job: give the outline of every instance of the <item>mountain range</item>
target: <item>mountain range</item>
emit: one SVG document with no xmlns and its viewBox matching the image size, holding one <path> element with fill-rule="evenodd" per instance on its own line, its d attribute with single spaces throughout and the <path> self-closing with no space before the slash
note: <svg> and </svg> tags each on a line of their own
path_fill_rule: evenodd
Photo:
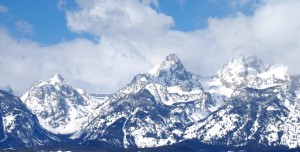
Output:
<svg viewBox="0 0 300 152">
<path fill-rule="evenodd" d="M 38 81 L 20 97 L 14 96 L 10 87 L 0 88 L 0 147 L 6 148 L 19 147 L 32 147 L 58 145 L 69 145 L 93 147 L 102 147 L 136 149 L 161 148 L 171 147 L 180 148 L 203 149 L 207 148 L 212 149 L 216 148 L 229 149 L 275 149 L 279 150 L 296 149 L 300 147 L 300 75 L 289 75 L 285 66 L 281 65 L 267 65 L 255 56 L 234 58 L 226 64 L 213 76 L 205 77 L 189 72 L 175 54 L 170 54 L 160 65 L 152 69 L 148 73 L 136 75 L 130 83 L 115 93 L 107 95 L 99 94 L 89 94 L 81 89 L 74 89 L 60 74 L 56 74 L 47 81 Z"/>
</svg>

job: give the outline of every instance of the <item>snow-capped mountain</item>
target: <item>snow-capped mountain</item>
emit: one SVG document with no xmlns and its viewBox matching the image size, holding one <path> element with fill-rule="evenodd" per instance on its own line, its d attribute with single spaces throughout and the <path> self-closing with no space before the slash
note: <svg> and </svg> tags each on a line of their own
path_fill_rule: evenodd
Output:
<svg viewBox="0 0 300 152">
<path fill-rule="evenodd" d="M 10 94 L 13 94 L 13 90 L 12 90 L 11 86 L 7 85 L 9 86 L 1 87 L 0 86 L 0 90 L 4 91 Z"/>
<path fill-rule="evenodd" d="M 69 134 L 79 130 L 83 127 L 85 127 L 90 120 L 98 113 L 97 109 L 100 105 L 107 98 L 98 98 L 93 96 L 89 96 L 84 90 L 80 89 L 73 89 L 71 85 L 59 74 L 55 74 L 49 81 L 39 81 L 34 84 L 21 98 L 24 103 L 37 117 L 42 127 L 49 131 L 53 133 L 60 134 Z"/>
<path fill-rule="evenodd" d="M 213 97 L 223 97 L 224 105 L 217 111 L 206 118 L 195 123 L 189 127 L 185 133 L 185 137 L 190 139 L 197 138 L 201 141 L 208 144 L 229 146 L 236 147 L 247 146 L 252 144 L 258 146 L 285 146 L 291 148 L 299 147 L 300 137 L 296 131 L 298 126 L 300 113 L 299 109 L 300 101 L 297 95 L 299 88 L 299 77 L 292 77 L 287 74 L 287 68 L 281 65 L 268 66 L 255 57 L 243 58 L 232 59 L 218 74 L 210 79 L 206 79 L 206 87 Z"/>
<path fill-rule="evenodd" d="M 244 88 L 238 91 L 239 95 L 232 99 L 222 108 L 205 119 L 196 123 L 189 128 L 186 133 L 188 137 L 186 138 L 198 138 L 202 141 L 209 144 L 213 144 L 231 146 L 244 146 L 250 143 L 255 145 L 261 144 L 265 146 L 277 146 L 281 143 L 277 142 L 282 134 L 280 128 L 284 123 L 282 119 L 288 116 L 289 111 L 286 107 L 284 102 L 281 100 L 283 96 L 280 92 L 281 87 L 273 87 L 275 88 L 262 89 L 262 90 L 250 88 Z"/>
<path fill-rule="evenodd" d="M 223 85 L 229 88 L 231 88 L 235 89 L 241 87 L 249 87 L 261 89 L 283 84 L 287 83 L 289 77 L 287 73 L 287 67 L 286 67 L 282 65 L 272 65 L 270 66 L 264 63 L 259 59 L 256 56 L 252 57 L 254 56 L 250 57 L 240 57 L 233 59 L 225 66 L 219 71 L 218 76 L 222 84 Z"/>
<path fill-rule="evenodd" d="M 197 139 L 201 142 L 211 145 L 219 145 L 233 147 L 239 147 L 248 146 L 252 144 L 263 146 L 284 146 L 292 148 L 298 147 L 300 140 L 294 135 L 298 133 L 297 131 L 299 112 L 299 82 L 300 78 L 296 76 L 290 77 L 287 72 L 287 68 L 281 65 L 273 65 L 269 66 L 256 57 L 242 57 L 234 58 L 213 76 L 208 78 L 200 77 L 191 73 L 186 70 L 176 55 L 170 54 L 161 65 L 155 68 L 148 73 L 135 76 L 132 82 L 124 88 L 120 90 L 104 103 L 100 114 L 84 129 L 74 134 L 72 138 L 80 140 L 81 144 L 107 143 L 114 146 L 127 147 L 153 147 L 169 145 L 190 139 Z"/>
<path fill-rule="evenodd" d="M 217 102 L 217 105 L 222 106 L 227 99 L 231 98 L 235 90 L 241 89 L 246 87 L 258 89 L 263 89 L 275 86 L 286 85 L 290 84 L 290 78 L 287 73 L 287 67 L 280 65 L 268 65 L 264 63 L 259 59 L 255 56 L 245 57 L 239 56 L 241 57 L 234 58 L 213 76 L 212 77 L 202 78 L 200 80 L 205 90 L 210 93 Z"/>
<path fill-rule="evenodd" d="M 146 73 L 136 75 L 129 84 L 115 93 L 108 96 L 104 95 L 88 94 L 80 89 L 73 89 L 71 85 L 63 79 L 61 75 L 57 74 L 47 82 L 41 81 L 36 82 L 22 97 L 22 101 L 28 108 L 27 113 L 36 115 L 38 119 L 33 118 L 38 126 L 37 121 L 45 129 L 56 134 L 65 134 L 63 143 L 71 142 L 86 146 L 133 148 L 141 148 L 165 146 L 182 143 L 187 144 L 193 140 L 192 145 L 196 143 L 206 146 L 215 147 L 242 148 L 249 147 L 259 149 L 267 147 L 275 148 L 300 148 L 300 76 L 290 76 L 287 72 L 287 68 L 282 65 L 270 65 L 266 64 L 256 57 L 238 57 L 233 59 L 226 64 L 214 75 L 210 77 L 202 77 L 187 71 L 180 60 L 175 54 L 171 54 L 158 66 Z M 18 121 L 10 121 L 12 117 L 0 111 L 0 141 L 6 141 L 10 124 Z M 50 136 L 55 142 L 60 136 L 54 136 L 40 128 L 44 140 L 49 140 Z M 21 101 L 11 95 L 12 98 L 4 98 L 8 100 Z M 2 91 L 6 96 L 10 95 Z"/>
<path fill-rule="evenodd" d="M 5 148 L 14 147 L 30 147 L 43 145 L 47 144 L 50 145 L 60 140 L 52 134 L 43 129 L 39 124 L 36 116 L 29 111 L 19 98 L 8 93 L 0 90 L 0 147 L 7 147 Z"/>
<path fill-rule="evenodd" d="M 197 76 L 187 71 L 182 64 L 176 55 L 170 54 L 161 65 L 150 73 L 136 75 L 132 82 L 122 89 L 113 95 L 105 102 L 101 108 L 101 113 L 84 129 L 74 134 L 72 138 L 81 140 L 81 144 L 88 144 L 104 142 L 119 147 L 154 147 L 172 144 L 184 139 L 182 137 L 186 126 L 190 125 L 195 121 L 205 118 L 214 108 L 215 102 L 211 98 L 209 94 L 204 91 L 199 81 Z"/>
</svg>

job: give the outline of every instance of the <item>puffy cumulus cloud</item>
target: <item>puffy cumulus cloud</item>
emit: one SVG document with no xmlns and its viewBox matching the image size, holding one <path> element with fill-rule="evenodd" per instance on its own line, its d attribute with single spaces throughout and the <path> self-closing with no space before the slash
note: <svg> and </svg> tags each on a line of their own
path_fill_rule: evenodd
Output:
<svg viewBox="0 0 300 152">
<path fill-rule="evenodd" d="M 67 12 L 68 27 L 72 30 L 78 32 L 84 31 L 85 32 L 89 32 L 96 35 L 108 37 L 113 36 L 126 36 L 124 37 L 133 36 L 143 36 L 147 37 L 152 36 L 157 36 L 156 33 L 165 31 L 174 24 L 172 18 L 156 11 L 149 5 L 152 3 L 158 5 L 157 1 L 150 1 L 126 0 L 128 1 L 121 0 L 117 0 L 113 1 L 109 0 L 95 0 L 91 1 L 79 0 L 77 2 L 79 6 L 79 11 L 75 11 Z"/>
<path fill-rule="evenodd" d="M 76 87 L 80 87 L 90 92 L 113 92 L 130 82 L 135 74 L 145 72 L 155 65 L 160 63 L 169 53 L 177 53 L 189 71 L 203 75 L 209 75 L 214 73 L 233 57 L 240 55 L 257 55 L 268 63 L 282 63 L 287 65 L 292 73 L 300 73 L 298 66 L 300 62 L 297 58 L 300 54 L 300 30 L 300 9 L 300 1 L 296 0 L 279 1 L 279 0 L 265 1 L 258 6 L 252 16 L 245 15 L 241 13 L 222 18 L 209 18 L 208 28 L 188 32 L 178 31 L 171 28 L 174 23 L 171 17 L 164 14 L 151 6 L 159 7 L 157 1 L 130 0 L 125 2 L 120 0 L 114 1 L 107 0 L 95 1 L 77 0 L 79 10 L 66 11 L 67 24 L 71 31 L 89 33 L 100 38 L 100 42 L 95 42 L 85 39 L 77 39 L 53 45 L 44 46 L 31 41 L 12 38 L 6 30 L 0 30 L 0 71 L 1 77 L 0 82 L 2 86 L 9 84 L 13 87 L 21 90 L 29 87 L 38 79 L 47 79 L 57 72 L 60 73 Z"/>
<path fill-rule="evenodd" d="M 187 62 L 188 68 L 192 71 L 205 75 L 212 74 L 231 58 L 240 55 L 256 55 L 261 58 L 266 62 L 271 64 L 280 63 L 287 65 L 289 68 L 289 72 L 295 74 L 300 72 L 297 67 L 300 63 L 297 58 L 300 54 L 299 38 L 300 18 L 299 13 L 300 1 L 293 0 L 283 1 L 266 1 L 260 2 L 261 5 L 256 9 L 252 16 L 245 15 L 241 13 L 223 18 L 210 18 L 207 28 L 194 31 L 189 33 L 177 31 L 169 31 L 169 35 L 172 35 L 169 43 L 168 41 L 169 46 L 175 46 L 174 50 L 178 50 L 180 56 Z M 176 41 L 181 43 L 176 44 L 170 42 L 177 42 Z M 177 32 L 177 36 L 173 35 Z"/>
<path fill-rule="evenodd" d="M 144 62 L 140 58 L 133 56 L 127 56 L 121 53 L 119 53 L 110 46 L 99 45 L 85 39 L 78 39 L 54 45 L 46 46 L 40 45 L 34 42 L 22 39 L 20 40 L 11 37 L 7 31 L 1 29 L 0 32 L 0 55 L 0 69 L 1 78 L 0 83 L 2 87 L 9 84 L 14 88 L 22 92 L 29 88 L 36 80 L 47 80 L 55 74 L 53 73 L 60 73 L 75 87 L 81 87 L 90 92 L 112 92 L 122 85 L 126 84 L 133 77 L 133 73 L 144 70 L 147 64 L 138 64 Z M 102 53 L 106 50 L 112 50 L 107 53 Z"/>
<path fill-rule="evenodd" d="M 285 1 L 275 0 L 256 1 L 242 0 L 233 0 L 229 1 L 230 5 L 235 8 L 244 7 L 251 7 L 255 10 L 252 16 L 242 14 L 238 12 L 234 15 L 223 18 L 209 18 L 208 28 L 196 30 L 191 32 L 184 32 L 169 29 L 174 23 L 170 17 L 158 12 L 147 4 L 136 1 L 131 1 L 127 3 L 120 1 L 104 1 L 95 2 L 77 1 L 80 7 L 78 11 L 72 12 L 68 12 L 67 18 L 70 29 L 74 31 L 87 32 L 97 35 L 103 40 L 102 43 L 108 43 L 116 49 L 125 54 L 129 54 L 133 53 L 145 59 L 145 63 L 158 64 L 167 53 L 175 52 L 180 56 L 191 71 L 205 75 L 212 74 L 231 58 L 238 55 L 256 55 L 269 63 L 281 62 L 290 67 L 290 72 L 294 73 L 298 72 L 296 66 L 298 62 L 297 59 L 290 58 L 300 54 L 298 43 L 299 39 L 300 11 L 300 2 L 296 0 L 289 0 Z"/>
<path fill-rule="evenodd" d="M 291 73 L 298 73 L 300 72 L 295 65 L 300 64 L 295 57 L 300 55 L 299 39 L 300 17 L 299 13 L 300 1 L 293 0 L 283 1 L 264 1 L 262 6 L 255 11 L 253 16 L 238 15 L 234 17 L 222 19 L 212 19 L 209 28 L 213 32 L 218 43 L 224 51 L 227 48 L 233 52 L 241 54 L 249 54 L 256 55 L 262 58 L 267 62 L 272 63 L 280 62 L 287 65 L 289 68 Z"/>
</svg>

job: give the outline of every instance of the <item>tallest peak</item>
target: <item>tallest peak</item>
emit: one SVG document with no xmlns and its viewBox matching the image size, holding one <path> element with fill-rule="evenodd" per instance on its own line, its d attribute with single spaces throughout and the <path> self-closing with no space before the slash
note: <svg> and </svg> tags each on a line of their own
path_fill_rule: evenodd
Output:
<svg viewBox="0 0 300 152">
<path fill-rule="evenodd" d="M 63 81 L 64 79 L 61 74 L 57 73 L 50 79 L 60 80 L 58 81 Z"/>
<path fill-rule="evenodd" d="M 166 61 L 170 61 L 179 62 L 180 61 L 177 55 L 173 53 L 174 54 L 171 54 L 166 57 Z"/>
<path fill-rule="evenodd" d="M 180 60 L 176 54 L 171 54 L 167 56 L 165 61 L 162 62 L 159 67 L 155 67 L 155 68 L 149 71 L 149 73 L 155 76 L 162 78 L 167 82 L 171 81 L 173 79 L 183 80 L 191 78 L 191 74 L 188 72 L 186 70 L 182 64 Z"/>
<path fill-rule="evenodd" d="M 165 69 L 167 69 L 176 65 L 178 66 L 182 66 L 181 62 L 177 55 L 175 54 L 171 54 L 167 56 L 165 61 L 163 62 L 162 63 L 160 67 L 160 70 Z"/>
<path fill-rule="evenodd" d="M 177 55 L 173 53 L 167 56 L 165 61 L 169 61 L 170 63 L 170 61 L 176 63 L 180 62 L 180 61 Z"/>
<path fill-rule="evenodd" d="M 61 74 L 57 73 L 49 80 L 50 83 L 54 85 L 59 84 L 67 84 L 67 83 L 64 78 L 63 78 Z"/>
</svg>

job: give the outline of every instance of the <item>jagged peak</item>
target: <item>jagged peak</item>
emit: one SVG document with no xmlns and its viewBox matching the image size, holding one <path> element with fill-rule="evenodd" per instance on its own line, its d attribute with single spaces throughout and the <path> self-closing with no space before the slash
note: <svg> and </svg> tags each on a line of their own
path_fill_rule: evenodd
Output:
<svg viewBox="0 0 300 152">
<path fill-rule="evenodd" d="M 245 57 L 245 62 L 247 65 L 247 66 L 255 69 L 259 72 L 263 72 L 267 69 L 268 65 L 261 60 L 261 59 L 256 56 L 250 56 L 246 58 Z"/>
<path fill-rule="evenodd" d="M 165 71 L 171 69 L 177 68 L 179 67 L 184 69 L 184 68 L 180 60 L 176 54 L 171 54 L 166 57 L 166 58 L 161 64 L 156 66 L 152 69 L 147 72 L 152 75 L 158 76 L 161 71 Z"/>
<path fill-rule="evenodd" d="M 180 65 L 182 64 L 180 60 L 176 54 L 171 54 L 167 56 L 165 60 L 165 62 L 164 60 L 160 66 L 160 69 L 166 69 L 172 67 L 174 65 Z"/>
<path fill-rule="evenodd" d="M 8 85 L 4 87 L 0 87 L 0 90 L 4 91 L 10 94 L 13 94 L 13 91 L 10 85 Z"/>
<path fill-rule="evenodd" d="M 166 57 L 166 58 L 161 64 L 148 72 L 151 76 L 150 80 L 158 82 L 161 84 L 163 83 L 166 84 L 171 85 L 176 84 L 180 81 L 183 81 L 188 80 L 192 78 L 192 74 L 185 69 L 185 68 L 176 54 L 171 54 Z"/>
<path fill-rule="evenodd" d="M 166 62 L 167 61 L 180 62 L 180 60 L 176 54 L 172 53 L 173 54 L 169 54 L 166 58 Z"/>
<path fill-rule="evenodd" d="M 61 82 L 65 81 L 61 74 L 57 73 L 53 76 L 53 77 L 49 79 L 49 82 Z"/>
<path fill-rule="evenodd" d="M 224 66 L 222 70 L 227 69 L 241 70 L 241 72 L 247 71 L 246 70 L 247 68 L 251 68 L 258 72 L 259 73 L 263 72 L 267 69 L 268 65 L 266 64 L 260 59 L 256 56 L 237 56 L 239 57 L 232 58 L 229 63 Z"/>
<path fill-rule="evenodd" d="M 50 79 L 56 80 L 63 81 L 64 79 L 61 74 L 57 73 Z"/>
<path fill-rule="evenodd" d="M 62 76 L 61 74 L 57 73 L 53 76 L 53 77 L 49 79 L 48 83 L 52 84 L 53 85 L 58 85 L 56 84 L 63 85 L 69 85 L 69 83 L 65 81 L 65 80 Z"/>
<path fill-rule="evenodd" d="M 261 59 L 260 59 L 256 56 L 255 55 L 251 56 L 246 56 L 240 55 L 236 57 L 235 57 L 230 60 L 230 63 L 237 62 L 244 63 L 257 62 L 261 62 Z"/>
<path fill-rule="evenodd" d="M 245 60 L 245 56 L 238 55 L 240 56 L 235 57 L 230 60 L 230 63 L 239 62 L 244 62 Z M 247 57 L 246 56 L 246 58 L 247 58 Z"/>
</svg>

